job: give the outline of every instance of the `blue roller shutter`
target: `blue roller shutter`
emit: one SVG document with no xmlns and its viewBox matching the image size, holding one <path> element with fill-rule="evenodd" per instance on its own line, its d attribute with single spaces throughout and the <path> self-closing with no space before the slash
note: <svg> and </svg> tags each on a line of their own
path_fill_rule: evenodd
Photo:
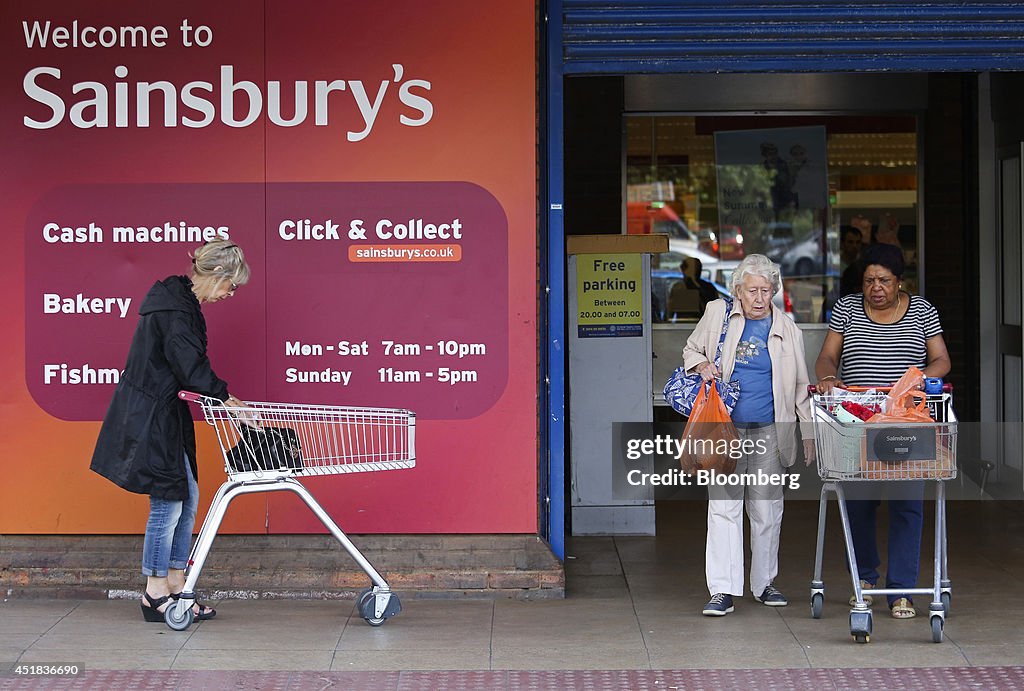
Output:
<svg viewBox="0 0 1024 691">
<path fill-rule="evenodd" d="M 564 74 L 704 73 L 709 72 L 776 72 L 965 71 L 1024 70 L 1024 2 L 951 1 L 899 2 L 856 0 L 813 2 L 793 0 L 562 0 Z"/>
</svg>

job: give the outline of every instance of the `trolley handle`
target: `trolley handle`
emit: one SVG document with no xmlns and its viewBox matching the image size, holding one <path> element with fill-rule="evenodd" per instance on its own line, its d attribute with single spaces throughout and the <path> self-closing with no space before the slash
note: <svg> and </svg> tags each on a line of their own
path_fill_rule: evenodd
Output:
<svg viewBox="0 0 1024 691">
<path fill-rule="evenodd" d="M 184 390 L 180 390 L 178 394 L 179 399 L 183 400 L 190 403 L 203 403 L 210 404 L 215 402 L 218 403 L 223 403 L 219 399 L 194 392 Z"/>
<path fill-rule="evenodd" d="M 194 403 L 208 402 L 221 404 L 224 402 L 215 397 L 208 396 L 194 392 L 182 390 L 178 394 L 179 398 L 187 402 Z"/>
<path fill-rule="evenodd" d="M 258 428 L 262 426 L 260 413 L 248 403 L 243 407 L 225 407 L 228 411 L 236 428 L 240 432 L 240 424 L 252 428 Z M 222 401 L 214 397 L 205 396 L 198 393 L 181 390 L 178 395 L 179 399 L 192 403 L 199 403 L 204 406 L 225 405 Z"/>
<path fill-rule="evenodd" d="M 864 392 L 873 390 L 884 393 L 889 392 L 893 386 L 851 386 L 843 386 L 840 390 L 856 392 Z M 943 393 L 952 393 L 954 386 L 950 383 L 944 383 L 942 389 Z M 809 395 L 817 395 L 817 389 L 815 384 L 809 384 L 807 388 Z"/>
</svg>

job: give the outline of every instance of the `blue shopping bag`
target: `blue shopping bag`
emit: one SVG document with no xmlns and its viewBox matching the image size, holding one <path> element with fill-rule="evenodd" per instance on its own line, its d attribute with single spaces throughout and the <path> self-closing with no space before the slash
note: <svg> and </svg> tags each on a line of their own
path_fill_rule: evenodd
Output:
<svg viewBox="0 0 1024 691">
<path fill-rule="evenodd" d="M 702 377 L 698 373 L 686 374 L 684 367 L 678 367 L 669 379 L 664 388 L 663 394 L 666 401 L 672 408 L 686 417 L 690 416 L 694 403 L 703 383 Z M 716 378 L 715 384 L 722 401 L 731 415 L 738 400 L 740 389 L 738 381 L 726 382 Z"/>
<path fill-rule="evenodd" d="M 702 385 L 702 377 L 696 372 L 688 374 L 682 366 L 675 369 L 664 387 L 663 394 L 665 401 L 674 409 L 686 417 L 690 416 L 695 401 Z M 715 383 L 719 396 L 731 415 L 738 399 L 740 391 L 739 381 L 726 382 L 716 379 Z M 731 299 L 726 299 L 726 308 L 720 337 L 714 361 L 715 368 L 721 371 L 721 354 L 722 348 L 728 328 L 729 317 L 732 310 L 732 303 Z"/>
</svg>

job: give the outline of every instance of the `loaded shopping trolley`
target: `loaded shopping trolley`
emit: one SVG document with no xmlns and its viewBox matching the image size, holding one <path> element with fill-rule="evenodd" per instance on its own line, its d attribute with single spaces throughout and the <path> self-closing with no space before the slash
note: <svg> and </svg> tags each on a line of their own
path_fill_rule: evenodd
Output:
<svg viewBox="0 0 1024 691">
<path fill-rule="evenodd" d="M 415 413 L 407 410 L 362 407 L 322 406 L 247 401 L 243 407 L 227 407 L 218 399 L 183 391 L 178 395 L 181 399 L 201 405 L 206 421 L 214 430 L 223 453 L 227 478 L 215 495 L 191 553 L 185 586 L 178 600 L 165 610 L 165 622 L 174 630 L 185 630 L 192 624 L 196 585 L 218 529 L 231 500 L 244 494 L 290 490 L 299 496 L 370 578 L 372 586 L 358 593 L 356 603 L 359 613 L 370 625 L 378 626 L 401 611 L 400 600 L 391 591 L 388 584 L 301 483 L 300 478 L 411 468 L 415 466 Z"/>
<path fill-rule="evenodd" d="M 926 395 L 925 402 L 933 422 L 866 423 L 847 415 L 848 411 L 842 404 L 850 395 L 848 390 L 833 389 L 832 394 L 812 396 L 812 417 L 816 444 L 818 473 L 823 482 L 821 490 L 814 574 L 811 584 L 811 612 L 814 619 L 821 618 L 824 595 L 822 567 L 828 493 L 836 494 L 844 534 L 846 555 L 854 592 L 849 618 L 851 634 L 858 643 L 868 643 L 872 629 L 872 611 L 864 601 L 845 500 L 844 483 L 872 481 L 936 481 L 933 588 L 901 589 L 872 588 L 872 596 L 927 594 L 933 596 L 928 611 L 933 642 L 942 642 L 945 617 L 949 614 L 952 588 L 947 569 L 945 482 L 957 477 L 956 453 L 957 423 L 951 404 L 951 388 L 947 385 L 942 393 Z M 872 408 L 881 408 L 888 390 L 857 388 L 857 405 Z"/>
</svg>

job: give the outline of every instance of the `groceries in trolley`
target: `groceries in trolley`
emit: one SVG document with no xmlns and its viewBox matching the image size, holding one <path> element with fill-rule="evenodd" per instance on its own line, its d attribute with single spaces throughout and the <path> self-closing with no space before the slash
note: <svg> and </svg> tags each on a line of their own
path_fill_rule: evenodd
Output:
<svg viewBox="0 0 1024 691">
<path fill-rule="evenodd" d="M 870 402 L 867 406 L 853 401 L 842 401 L 831 411 L 835 416 L 844 422 L 868 421 L 875 415 L 881 412 L 881 406 Z"/>
<path fill-rule="evenodd" d="M 819 447 L 818 458 L 819 474 L 822 479 L 855 479 L 872 480 L 950 478 L 956 474 L 955 459 L 956 421 L 950 406 L 950 393 L 930 394 L 902 385 L 902 380 L 889 389 L 836 388 L 826 395 L 814 396 L 813 413 Z M 908 372 L 907 381 L 913 380 L 914 372 Z"/>
<path fill-rule="evenodd" d="M 232 471 L 237 472 L 251 472 L 293 469 L 303 469 L 300 441 L 295 430 L 285 427 L 255 427 L 243 424 L 238 426 L 240 441 L 224 455 Z"/>
<path fill-rule="evenodd" d="M 854 595 L 850 600 L 849 626 L 851 635 L 857 643 L 868 643 L 873 627 L 872 598 L 929 595 L 931 599 L 928 612 L 933 642 L 942 642 L 944 622 L 949 613 L 952 589 L 947 567 L 945 482 L 956 478 L 957 419 L 953 409 L 951 388 L 933 387 L 930 392 L 916 389 L 924 377 L 918 368 L 913 367 L 892 387 L 873 389 L 853 387 L 812 394 L 812 411 L 819 476 L 822 480 L 814 573 L 811 583 L 811 616 L 818 620 L 822 615 L 825 587 L 822 575 L 828 496 L 835 493 L 842 523 L 846 558 Z M 930 588 L 875 586 L 865 593 L 854 545 L 846 489 L 861 483 L 884 480 L 891 490 L 891 481 L 935 481 L 935 537 L 933 557 L 934 570 Z M 866 492 L 857 490 L 851 498 L 862 499 Z"/>
</svg>

